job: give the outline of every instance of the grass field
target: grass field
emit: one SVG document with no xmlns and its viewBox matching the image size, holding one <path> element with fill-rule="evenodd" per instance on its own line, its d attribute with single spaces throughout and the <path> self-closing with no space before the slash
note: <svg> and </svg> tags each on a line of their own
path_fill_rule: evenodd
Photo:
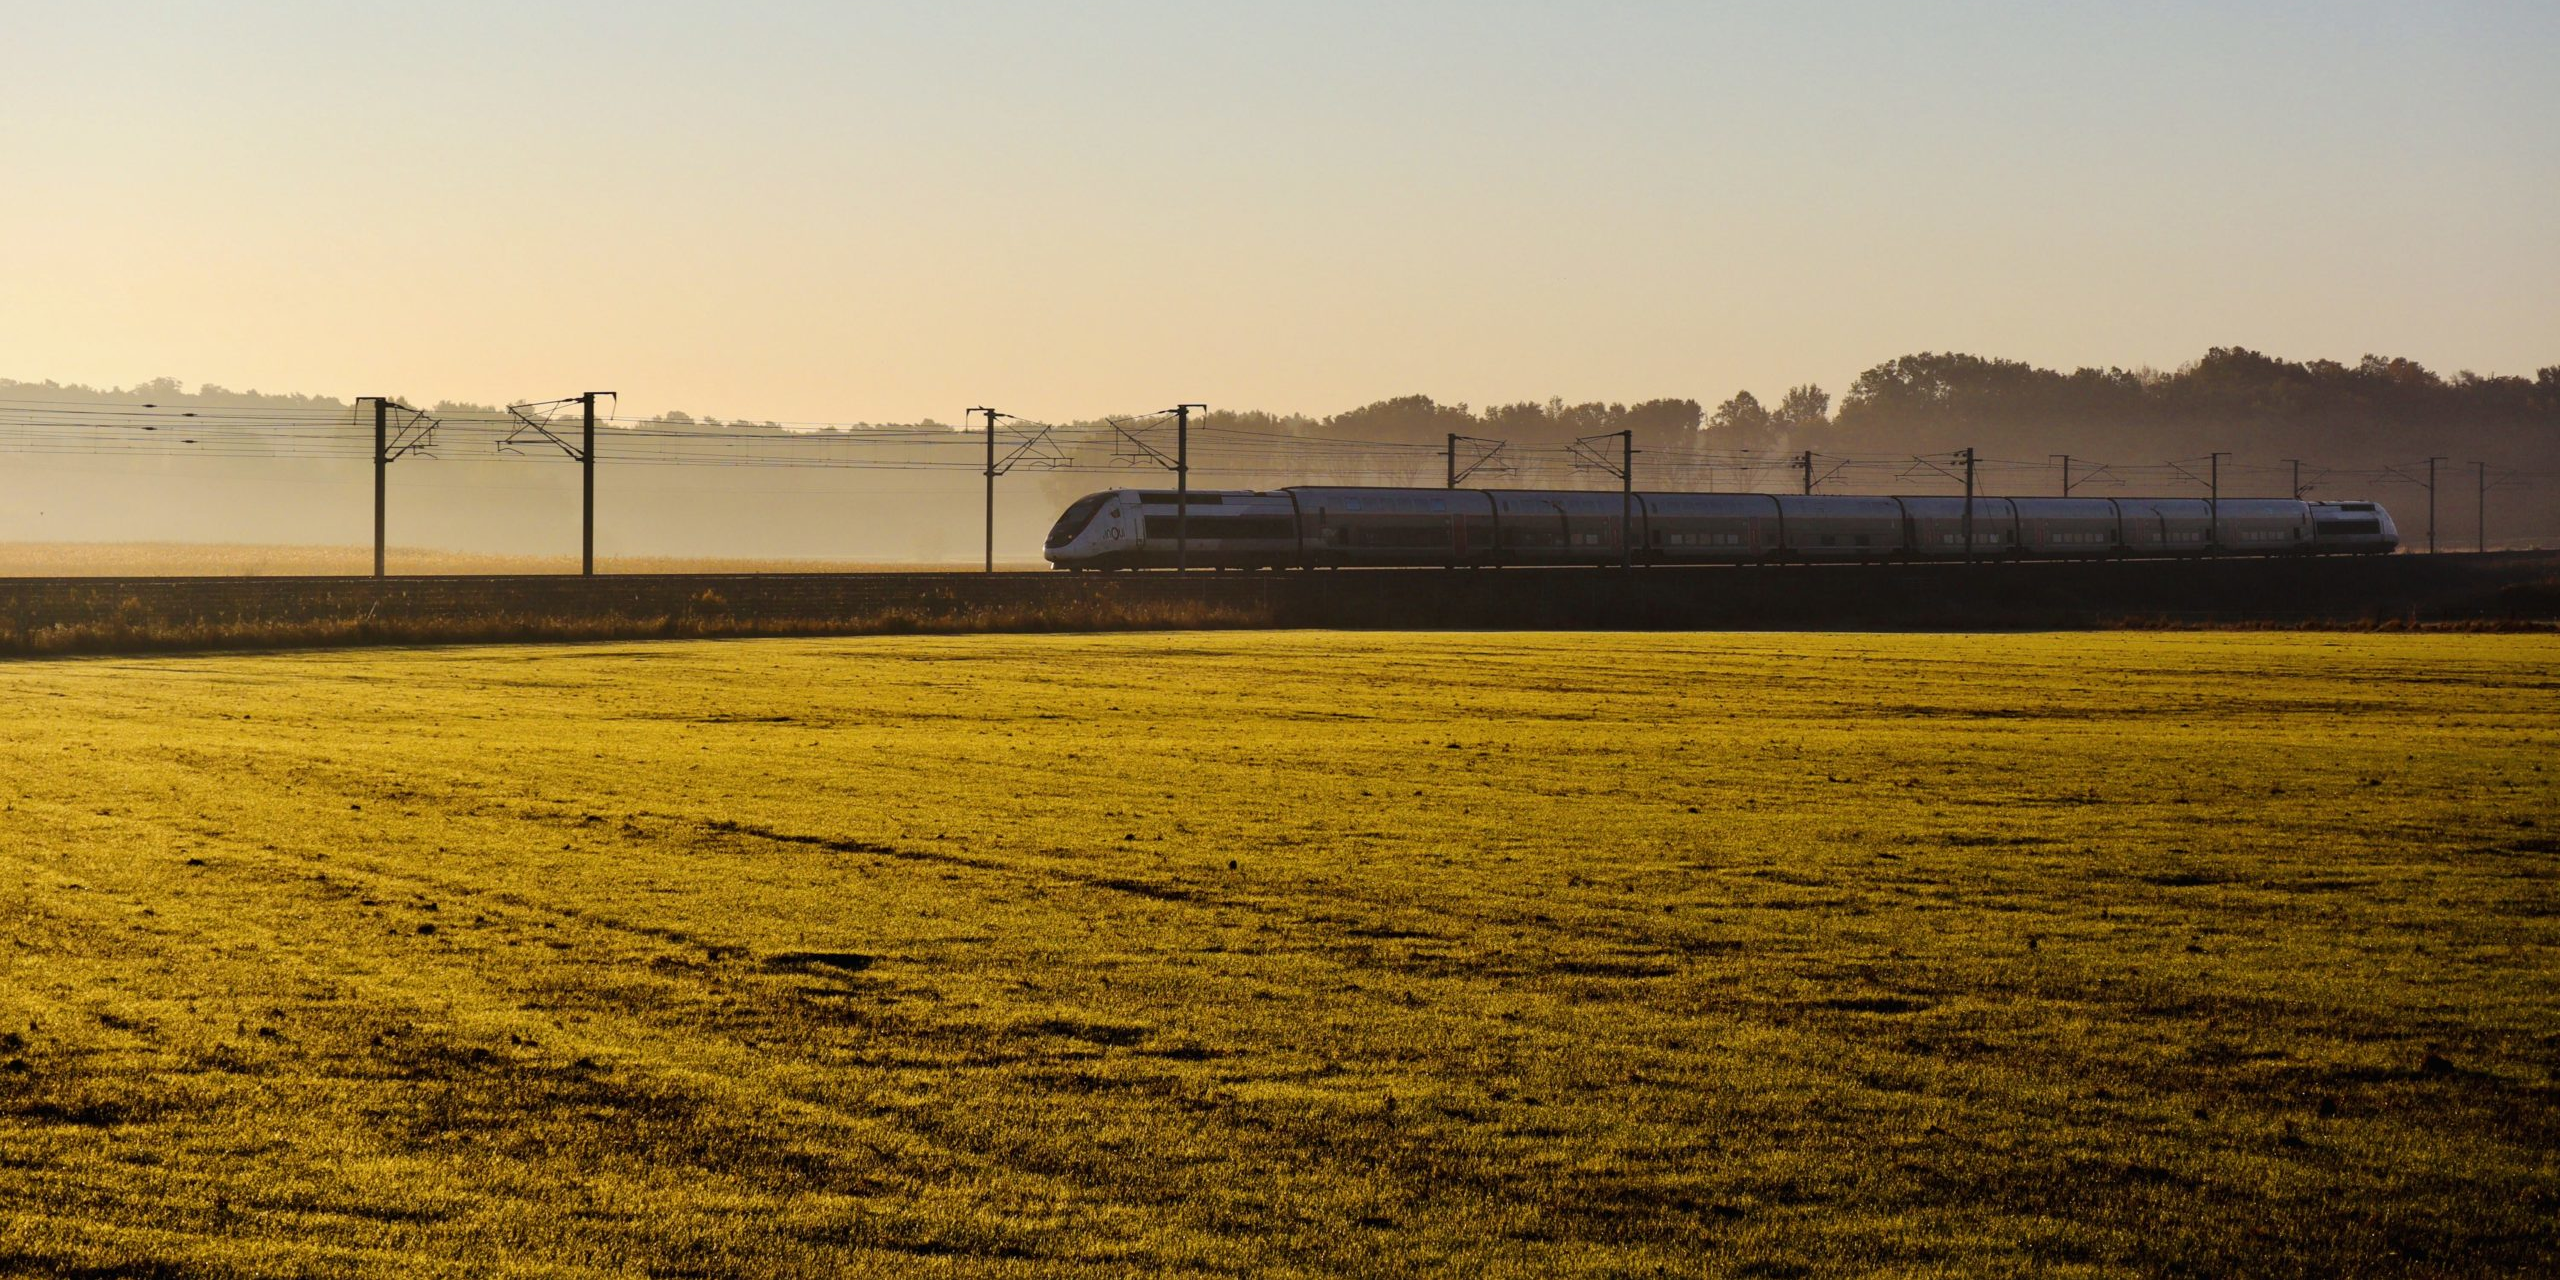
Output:
<svg viewBox="0 0 2560 1280">
<path fill-rule="evenodd" d="M 2560 639 L 2536 636 L 2322 635 L 1745 636 L 1200 634 L 709 642 L 0 663 L 0 1272 L 76 1275 L 1560 1274 L 2549 1275 L 2560 1243 Z"/>
<path fill-rule="evenodd" d="M 361 575 L 372 572 L 372 548 L 358 545 L 0 542 L 0 577 L 87 577 Z M 980 562 L 926 564 L 794 558 L 655 557 L 599 556 L 596 568 L 603 573 L 725 573 L 944 572 L 974 570 Z M 386 549 L 386 569 L 393 574 L 553 574 L 578 572 L 577 555 L 494 554 L 393 547 Z M 998 568 L 1046 568 L 1045 561 L 1000 561 Z"/>
</svg>

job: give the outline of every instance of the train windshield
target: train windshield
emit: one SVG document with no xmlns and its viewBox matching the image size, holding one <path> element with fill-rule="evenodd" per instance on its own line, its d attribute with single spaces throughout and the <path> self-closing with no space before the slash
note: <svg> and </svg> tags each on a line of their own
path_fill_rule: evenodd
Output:
<svg viewBox="0 0 2560 1280">
<path fill-rule="evenodd" d="M 1062 515 L 1048 534 L 1046 547 L 1057 548 L 1073 540 L 1091 521 L 1094 516 L 1113 495 L 1109 491 L 1090 495 L 1077 500 Z"/>
</svg>

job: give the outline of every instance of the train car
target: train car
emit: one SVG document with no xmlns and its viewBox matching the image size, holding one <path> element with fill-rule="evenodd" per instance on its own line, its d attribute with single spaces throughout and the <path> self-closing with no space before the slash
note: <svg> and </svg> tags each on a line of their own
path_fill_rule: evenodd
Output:
<svg viewBox="0 0 2560 1280">
<path fill-rule="evenodd" d="M 1047 559 L 1064 569 L 1355 567 L 1668 564 L 1981 559 L 2016 557 L 2156 557 L 2389 553 L 2399 545 L 2390 514 L 2372 502 L 2164 498 L 2062 499 L 1659 493 L 1312 486 L 1269 491 L 1205 490 L 1189 494 L 1187 518 L 1173 491 L 1112 489 L 1076 500 L 1055 523 L 1046 542 Z"/>
<path fill-rule="evenodd" d="M 2288 554 L 2308 547 L 2314 530 L 2309 504 L 2290 500 L 2256 499 L 2224 499 L 2213 506 L 2213 541 L 2221 554 L 2266 555 Z"/>
<path fill-rule="evenodd" d="M 2162 498 L 2113 499 L 2119 510 L 2123 552 L 2129 555 L 2152 556 L 2212 555 L 2213 504 L 2204 499 Z"/>
<path fill-rule="evenodd" d="M 1492 562 L 1497 556 L 1495 501 L 1486 491 L 1337 487 L 1305 487 L 1281 491 L 1292 502 L 1305 564 L 1328 566 L 1461 565 Z"/>
<path fill-rule="evenodd" d="M 1490 490 L 1499 523 L 1499 562 L 1513 564 L 1616 564 L 1624 560 L 1629 537 L 1637 548 L 1646 542 L 1643 505 L 1628 495 L 1614 492 Z"/>
<path fill-rule="evenodd" d="M 1780 557 L 1801 560 L 1873 560 L 1899 557 L 1909 549 L 1901 499 L 1882 497 L 1777 495 L 1776 499 L 1782 523 Z"/>
<path fill-rule="evenodd" d="M 1214 490 L 1190 492 L 1186 508 L 1175 491 L 1115 490 L 1081 497 L 1053 524 L 1044 552 L 1055 566 L 1077 569 L 1169 567 L 1177 563 L 1210 568 L 1289 567 L 1303 562 L 1294 505 L 1287 493 Z"/>
<path fill-rule="evenodd" d="M 2041 557 L 2103 557 L 2117 554 L 2122 546 L 2122 521 L 2118 504 L 2112 499 L 2069 498 L 2021 498 L 2012 500 L 2017 516 L 2017 543 L 2020 553 Z"/>
<path fill-rule="evenodd" d="M 1654 563 L 1699 563 L 1765 559 L 1782 549 L 1780 504 L 1774 495 L 1656 493 L 1639 495 L 1642 506 L 1644 558 Z"/>
<path fill-rule="evenodd" d="M 1966 551 L 1966 532 L 1969 527 L 1975 558 L 2013 555 L 2019 552 L 2019 514 L 2015 501 L 2006 498 L 1910 497 L 1892 500 L 1901 508 L 1905 524 L 1907 544 L 1920 556 L 1964 558 Z"/>
<path fill-rule="evenodd" d="M 2306 503 L 2311 522 L 2310 551 L 2316 554 L 2387 554 L 2397 549 L 2399 542 L 2395 523 L 2387 511 L 2376 503 L 2359 501 Z"/>
</svg>

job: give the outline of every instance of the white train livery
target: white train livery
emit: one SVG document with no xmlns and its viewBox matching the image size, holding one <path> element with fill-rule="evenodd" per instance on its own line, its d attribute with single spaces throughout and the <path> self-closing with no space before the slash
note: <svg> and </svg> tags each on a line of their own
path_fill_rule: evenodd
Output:
<svg viewBox="0 0 2560 1280">
<path fill-rule="evenodd" d="M 2175 498 L 1972 498 L 1934 496 L 1906 497 L 1580 491 L 1294 487 L 1270 491 L 1210 490 L 1189 493 L 1186 509 L 1172 490 L 1118 489 L 1087 495 L 1068 507 L 1047 536 L 1045 557 L 1061 569 L 1264 568 L 1587 565 L 2036 558 L 2200 557 L 2383 554 L 2398 548 L 2398 532 L 2388 512 L 2374 502 Z"/>
</svg>

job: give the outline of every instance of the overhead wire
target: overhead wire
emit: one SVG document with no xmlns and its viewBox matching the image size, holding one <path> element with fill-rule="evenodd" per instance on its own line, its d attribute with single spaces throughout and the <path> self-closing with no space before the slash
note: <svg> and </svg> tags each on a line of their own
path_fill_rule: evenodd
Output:
<svg viewBox="0 0 2560 1280">
<path fill-rule="evenodd" d="M 0 397 L 0 452 L 49 456 L 153 456 L 331 462 L 370 460 L 374 448 L 359 407 L 216 405 Z M 983 469 L 984 432 L 964 425 L 688 421 L 659 416 L 603 418 L 599 462 L 615 465 L 973 472 Z M 1328 475 L 1392 473 L 1424 481 L 1445 447 L 1430 442 L 1333 437 L 1205 420 L 1191 430 L 1208 455 L 1191 462 L 1194 475 L 1303 482 Z M 1017 421 L 999 435 L 1018 446 L 1042 434 L 1045 453 L 1018 461 L 1026 469 L 1102 475 L 1146 469 L 1169 414 L 1161 411 L 1064 424 Z M 473 409 L 410 411 L 403 451 L 440 461 L 575 461 L 542 451 L 522 452 L 505 437 L 522 423 L 502 411 Z M 1758 486 L 1802 476 L 1799 453 L 1657 447 L 1648 451 L 1654 472 L 1719 489 L 1729 482 Z M 1838 455 L 1816 452 L 1823 484 L 1869 488 L 1887 479 L 1933 486 L 1950 484 L 1950 455 Z M 1567 444 L 1514 444 L 1480 474 L 1522 487 L 1539 480 L 1587 481 L 1592 473 Z M 2133 464 L 2077 458 L 2087 484 L 2194 488 L 2205 483 L 2192 469 L 2208 460 L 2198 457 Z M 2017 488 L 2056 473 L 2054 460 L 1976 457 L 1976 484 Z M 2311 467 L 2302 474 L 2308 486 L 2420 483 L 2400 467 Z M 2548 472 L 2501 466 L 2495 486 L 2536 487 L 2555 478 Z M 2254 479 L 2290 474 L 2287 467 L 2233 459 L 2222 468 L 2227 475 Z M 556 412 L 576 398 L 517 405 Z"/>
</svg>

